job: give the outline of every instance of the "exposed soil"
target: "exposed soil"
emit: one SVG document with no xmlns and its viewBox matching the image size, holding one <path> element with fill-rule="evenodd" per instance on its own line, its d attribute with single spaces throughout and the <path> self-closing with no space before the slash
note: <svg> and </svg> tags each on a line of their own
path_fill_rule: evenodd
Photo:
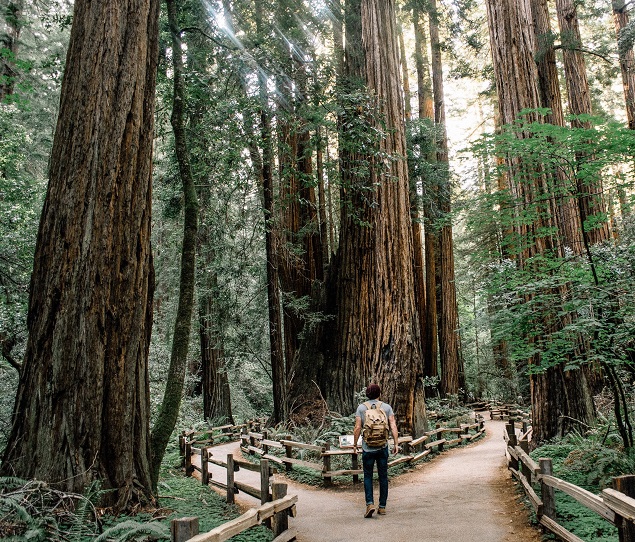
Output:
<svg viewBox="0 0 635 542">
<path fill-rule="evenodd" d="M 505 444 L 503 438 L 505 422 L 489 419 L 486 423 L 486 436 L 481 440 L 465 447 L 450 449 L 428 463 L 421 463 L 412 471 L 390 480 L 387 515 L 363 518 L 365 507 L 362 483 L 329 489 L 308 487 L 285 479 L 289 494 L 298 494 L 297 517 L 290 520 L 290 526 L 297 530 L 299 542 L 343 542 L 377 540 L 396 542 L 410 542 L 414 540 L 429 542 L 540 542 L 540 531 L 530 526 L 527 511 L 505 465 Z M 235 478 L 255 486 L 259 486 L 259 474 L 240 470 Z M 220 459 L 230 452 L 238 455 L 237 443 L 213 448 L 214 455 Z M 241 493 L 237 499 L 238 504 L 251 507 L 259 504 L 256 500 Z M 218 479 L 223 480 L 222 471 L 218 471 Z"/>
</svg>

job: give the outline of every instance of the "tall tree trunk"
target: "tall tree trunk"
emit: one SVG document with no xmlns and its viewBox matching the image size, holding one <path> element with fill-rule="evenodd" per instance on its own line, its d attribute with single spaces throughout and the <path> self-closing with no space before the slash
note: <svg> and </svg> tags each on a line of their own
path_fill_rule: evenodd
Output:
<svg viewBox="0 0 635 542">
<path fill-rule="evenodd" d="M 522 109 L 534 109 L 540 106 L 537 68 L 533 58 L 536 47 L 532 30 L 532 14 L 528 0 L 487 0 L 489 28 L 502 124 L 512 124 Z M 580 370 L 564 373 L 560 367 L 552 367 L 530 376 L 532 403 L 532 417 L 534 424 L 534 441 L 540 442 L 564 432 L 563 421 L 574 416 L 583 423 L 590 423 L 595 417 L 584 372 Z M 519 239 L 532 239 L 533 243 L 523 250 L 516 250 L 514 256 L 520 269 L 526 269 L 528 260 L 535 255 L 551 253 L 562 254 L 562 247 L 549 231 L 557 230 L 558 224 L 555 204 L 544 175 L 539 171 L 521 174 L 522 163 L 513 160 L 509 162 L 510 175 L 506 178 L 512 195 L 521 208 L 516 212 L 521 212 L 528 205 L 536 206 L 539 196 L 543 202 L 535 212 L 537 217 L 531 224 L 521 220 L 514 229 Z M 554 333 L 562 323 L 558 316 L 548 312 L 543 317 L 548 321 L 544 327 Z M 540 355 L 536 354 L 528 361 L 534 368 L 540 365 Z M 562 296 L 567 295 L 563 286 L 559 291 Z M 526 301 L 532 299 L 528 293 Z"/>
<path fill-rule="evenodd" d="M 547 0 L 532 0 L 532 10 L 536 35 L 536 58 L 541 107 L 550 109 L 551 113 L 545 117 L 545 122 L 560 126 L 565 126 L 565 121 L 561 95 L 555 50 L 553 46 L 553 34 L 550 24 L 550 16 Z M 570 196 L 575 187 L 570 186 L 570 181 L 559 167 L 555 174 L 554 182 L 556 187 L 559 219 L 563 241 L 570 249 L 579 254 L 583 251 L 582 232 L 576 198 Z"/>
<path fill-rule="evenodd" d="M 562 42 L 565 77 L 568 94 L 569 110 L 572 115 L 588 115 L 592 114 L 591 100 L 584 57 L 581 49 L 582 44 L 578 22 L 576 1 L 572 0 L 556 0 L 556 6 Z M 577 180 L 575 189 L 580 218 L 583 227 L 582 231 L 585 243 L 596 244 L 610 238 L 608 223 L 605 218 L 606 208 L 603 195 L 602 179 L 599 177 L 583 181 Z M 590 123 L 576 119 L 571 122 L 573 127 L 590 127 Z M 576 160 L 581 161 L 593 160 L 592 156 L 578 155 Z M 584 252 L 584 247 L 580 247 L 579 253 Z"/>
<path fill-rule="evenodd" d="M 278 249 L 278 239 L 275 220 L 273 171 L 274 165 L 273 140 L 267 85 L 268 81 L 262 70 L 257 70 L 258 76 L 260 107 L 260 139 L 262 151 L 262 159 L 255 148 L 252 153 L 258 166 L 257 171 L 262 188 L 265 231 L 265 241 L 268 305 L 271 371 L 274 407 L 273 422 L 278 424 L 288 419 L 287 387 L 282 328 L 283 327 L 280 294 L 280 285 Z M 256 0 L 254 4 L 258 36 L 263 34 L 263 3 Z"/>
<path fill-rule="evenodd" d="M 412 114 L 411 99 L 411 95 L 408 70 L 408 62 L 402 26 L 398 24 L 399 51 L 400 53 L 400 59 L 402 74 L 404 101 L 405 120 L 410 121 Z"/>
<path fill-rule="evenodd" d="M 337 355 L 330 377 L 328 400 L 339 411 L 353 411 L 354 393 L 374 380 L 382 386 L 384 399 L 392 404 L 400 423 L 406 432 L 426 413 L 421 394 L 415 399 L 415 387 L 421 360 L 421 353 L 412 268 L 412 242 L 407 165 L 402 157 L 406 156 L 403 112 L 393 0 L 353 0 L 346 5 L 346 75 L 353 102 L 344 101 L 344 126 L 365 126 L 376 129 L 386 122 L 384 136 L 374 143 L 374 153 L 368 155 L 368 147 L 361 149 L 357 139 L 361 134 L 349 127 L 342 135 L 346 143 L 342 153 L 343 197 L 338 276 Z M 364 88 L 369 91 L 362 103 L 356 102 Z M 370 162 L 370 168 L 359 167 Z M 386 154 L 394 159 L 385 160 Z"/>
<path fill-rule="evenodd" d="M 439 262 L 438 275 L 440 279 L 438 286 L 440 311 L 439 318 L 439 336 L 441 371 L 441 391 L 443 395 L 457 395 L 460 388 L 465 389 L 465 379 L 460 349 L 458 332 L 459 328 L 455 281 L 452 226 L 450 221 L 451 211 L 451 187 L 449 179 L 449 166 L 444 96 L 442 62 L 438 26 L 437 0 L 429 0 L 429 19 L 432 60 L 432 73 L 435 121 L 440 131 L 440 140 L 438 144 L 437 161 L 440 166 L 439 203 L 439 209 L 443 223 L 439 231 Z"/>
<path fill-rule="evenodd" d="M 614 21 L 618 40 L 618 48 L 622 81 L 625 98 L 625 104 L 629 129 L 635 130 L 635 55 L 632 44 L 627 46 L 621 43 L 621 39 L 625 32 L 629 24 L 630 20 L 627 4 L 625 0 L 613 0 L 612 4 Z"/>
<path fill-rule="evenodd" d="M 222 325 L 215 300 L 218 293 L 218 282 L 216 272 L 205 273 L 208 279 L 199 293 L 199 332 L 201 356 L 201 372 L 204 418 L 208 420 L 222 420 L 222 423 L 234 423 L 232 412 L 230 386 L 224 356 Z M 204 260 L 206 267 L 212 264 L 211 250 L 207 252 L 209 257 Z M 207 231 L 204 236 L 209 238 Z"/>
<path fill-rule="evenodd" d="M 176 156 L 183 188 L 184 204 L 184 226 L 179 287 L 179 295 L 170 360 L 164 396 L 153 428 L 151 441 L 153 458 L 153 487 L 157 486 L 160 467 L 168 443 L 177 421 L 183 392 L 187 364 L 194 300 L 198 219 L 198 197 L 190 163 L 190 157 L 185 127 L 187 97 L 184 78 L 183 53 L 177 14 L 177 0 L 166 0 L 167 11 L 172 43 L 173 95 L 171 122 L 174 135 Z"/>
<path fill-rule="evenodd" d="M 3 0 L 0 4 L 0 10 L 3 11 L 1 19 L 5 22 L 0 26 L 0 104 L 4 101 L 6 97 L 14 92 L 15 81 L 18 75 L 15 63 L 18 53 L 20 35 L 23 24 L 22 15 L 24 4 L 24 0 Z"/>
<path fill-rule="evenodd" d="M 74 16 L 61 95 L 58 121 L 50 161 L 49 184 L 38 234 L 29 300 L 27 349 L 13 415 L 13 426 L 2 464 L 2 474 L 46 480 L 60 490 L 80 493 L 95 479 L 101 480 L 106 505 L 122 511 L 152 499 L 149 412 L 148 352 L 152 321 L 153 274 L 150 243 L 151 207 L 151 167 L 158 40 L 158 1 L 147 0 L 99 2 L 75 1 Z"/>
<path fill-rule="evenodd" d="M 438 244 L 436 234 L 432 225 L 434 214 L 432 201 L 437 199 L 435 190 L 431 190 L 430 183 L 422 178 L 423 206 L 423 214 L 425 222 L 424 237 L 425 271 L 425 313 L 422 317 L 420 323 L 424 349 L 424 377 L 438 377 L 438 332 L 436 274 L 436 265 Z M 422 6 L 413 6 L 413 20 L 415 35 L 415 55 L 417 75 L 419 120 L 428 119 L 434 122 L 434 105 L 425 31 L 421 22 Z M 436 153 L 429 158 L 436 162 Z"/>
</svg>

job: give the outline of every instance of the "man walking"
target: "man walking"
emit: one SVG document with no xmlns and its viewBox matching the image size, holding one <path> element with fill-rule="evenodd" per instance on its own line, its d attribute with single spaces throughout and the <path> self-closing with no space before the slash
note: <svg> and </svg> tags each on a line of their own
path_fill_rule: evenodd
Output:
<svg viewBox="0 0 635 542">
<path fill-rule="evenodd" d="M 376 461 L 379 481 L 379 502 L 378 515 L 386 514 L 386 507 L 388 492 L 388 475 L 387 471 L 389 451 L 388 446 L 388 430 L 390 429 L 394 443 L 393 453 L 398 453 L 398 431 L 392 407 L 388 404 L 379 401 L 381 390 L 377 384 L 370 384 L 365 391 L 369 400 L 359 405 L 356 412 L 356 419 L 354 431 L 354 441 L 353 452 L 358 453 L 357 443 L 361 433 L 363 438 L 362 447 L 362 457 L 366 506 L 364 518 L 370 518 L 375 511 L 373 492 L 373 470 Z"/>
</svg>

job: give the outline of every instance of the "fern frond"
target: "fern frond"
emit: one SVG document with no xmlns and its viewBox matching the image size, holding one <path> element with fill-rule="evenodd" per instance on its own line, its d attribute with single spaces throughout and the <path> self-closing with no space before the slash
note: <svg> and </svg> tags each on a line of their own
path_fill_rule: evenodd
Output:
<svg viewBox="0 0 635 542">
<path fill-rule="evenodd" d="M 169 540 L 170 536 L 169 529 L 165 526 L 157 522 L 146 523 L 142 523 L 135 521 L 129 520 L 118 524 L 104 531 L 100 536 L 96 538 L 94 542 L 109 542 L 113 540 L 116 542 L 127 542 L 135 540 L 140 536 L 151 537 L 155 540 Z"/>
</svg>

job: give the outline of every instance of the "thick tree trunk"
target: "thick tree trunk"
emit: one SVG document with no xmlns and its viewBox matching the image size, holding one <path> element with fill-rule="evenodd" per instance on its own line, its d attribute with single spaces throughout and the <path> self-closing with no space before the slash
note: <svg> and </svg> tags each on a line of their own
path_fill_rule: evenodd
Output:
<svg viewBox="0 0 635 542">
<path fill-rule="evenodd" d="M 560 126 L 565 126 L 565 121 L 562 103 L 555 50 L 553 46 L 553 35 L 550 24 L 550 16 L 547 0 L 532 0 L 532 9 L 536 35 L 536 58 L 541 107 L 550 109 L 551 113 L 545 117 L 545 122 Z M 582 228 L 579 217 L 576 199 L 573 195 L 575 188 L 562 170 L 558 167 L 553 180 L 556 192 L 559 219 L 562 239 L 565 245 L 578 254 L 583 251 Z"/>
<path fill-rule="evenodd" d="M 556 0 L 556 7 L 560 29 L 563 52 L 563 58 L 565 77 L 568 94 L 569 110 L 572 115 L 592 115 L 591 100 L 584 57 L 581 49 L 582 44 L 578 22 L 576 1 L 572 0 Z M 603 193 L 602 180 L 600 176 L 596 178 L 583 181 L 578 180 L 574 188 L 580 213 L 580 218 L 586 240 L 591 245 L 607 240 L 610 236 L 608 221 L 604 218 L 606 211 Z M 573 127 L 590 127 L 590 123 L 576 119 L 571 122 Z M 577 155 L 577 161 L 593 160 L 593 156 Z M 584 246 L 579 248 L 579 253 L 584 252 Z M 587 221 L 590 219 L 594 223 L 591 227 Z"/>
<path fill-rule="evenodd" d="M 166 0 L 168 19 L 172 42 L 173 98 L 171 121 L 174 135 L 176 156 L 183 188 L 184 204 L 184 226 L 179 287 L 179 294 L 170 361 L 164 395 L 152 432 L 151 442 L 153 459 L 153 488 L 157 486 L 160 467 L 167 445 L 177 422 L 184 387 L 193 311 L 196 269 L 196 256 L 198 221 L 198 197 L 192 171 L 185 127 L 187 102 L 182 55 L 182 45 L 177 17 L 176 0 Z"/>
<path fill-rule="evenodd" d="M 522 109 L 540 107 L 537 67 L 533 56 L 536 49 L 532 27 L 532 14 L 528 0 L 487 0 L 487 6 L 497 91 L 499 96 L 499 110 L 503 124 L 512 124 Z M 561 424 L 566 417 L 573 418 L 573 411 L 581 423 L 590 423 L 595 416 L 583 372 L 579 370 L 564 374 L 559 367 L 552 367 L 530 376 L 532 403 L 532 416 L 534 423 L 534 441 L 539 442 L 557 435 L 563 430 Z M 530 183 L 526 181 L 528 172 L 521 174 L 521 162 L 511 160 L 508 164 L 510 171 L 507 181 L 515 201 L 521 206 L 538 205 L 537 197 L 542 196 L 544 203 L 535 211 L 538 217 L 533 223 L 519 222 L 515 228 L 515 233 L 519 239 L 532 239 L 533 243 L 523 250 L 513 246 L 506 247 L 516 259 L 519 268 L 525 269 L 529 258 L 536 255 L 549 253 L 562 254 L 562 246 L 548 232 L 558 228 L 556 205 L 552 197 L 544 198 L 550 192 L 546 179 L 540 172 L 533 172 Z M 556 315 L 546 313 L 544 317 L 553 321 L 552 332 L 563 323 Z M 541 364 L 540 354 L 535 354 L 528 362 L 535 367 Z M 559 289 L 561 296 L 566 296 L 566 286 Z M 520 174 L 520 183 L 514 176 Z M 573 397 L 577 392 L 578 398 Z"/>
<path fill-rule="evenodd" d="M 434 119 L 434 106 L 432 92 L 432 83 L 430 75 L 430 68 L 427 47 L 428 47 L 423 24 L 421 20 L 422 12 L 416 5 L 413 9 L 413 21 L 415 40 L 415 60 L 417 75 L 418 101 L 419 115 L 419 119 Z"/>
<path fill-rule="evenodd" d="M 432 201 L 437 199 L 435 190 L 431 190 L 430 183 L 422 178 L 423 206 L 423 214 L 425 222 L 424 237 L 425 271 L 425 308 L 420 320 L 420 324 L 424 348 L 423 352 L 424 362 L 423 374 L 427 377 L 438 377 L 438 334 L 436 272 L 436 266 L 438 242 L 432 224 L 434 216 Z M 417 75 L 419 119 L 428 119 L 434 122 L 434 106 L 426 37 L 420 18 L 422 14 L 416 5 L 413 9 L 413 20 L 415 35 L 415 55 Z M 436 153 L 429 158 L 436 161 Z"/>
<path fill-rule="evenodd" d="M 216 306 L 215 297 L 218 293 L 217 275 L 212 272 L 207 284 L 203 284 L 203 291 L 199 293 L 199 332 L 201 356 L 201 373 L 204 417 L 207 420 L 218 420 L 222 423 L 234 423 L 231 404 L 231 397 L 228 374 L 225 366 L 222 327 Z M 204 263 L 212 264 L 211 260 Z"/>
<path fill-rule="evenodd" d="M 157 56 L 159 2 L 152 0 L 98 2 L 76 1 L 61 98 L 60 111 L 51 156 L 48 189 L 39 230 L 29 300 L 27 351 L 13 416 L 13 427 L 2 465 L 2 474 L 45 480 L 62 490 L 80 493 L 95 479 L 101 480 L 106 503 L 120 511 L 152 498 L 149 417 L 148 349 L 152 320 L 153 275 L 150 245 L 151 203 L 151 164 Z"/>
<path fill-rule="evenodd" d="M 435 124 L 440 128 L 440 140 L 438 144 L 437 161 L 440 166 L 440 181 L 438 193 L 438 205 L 443 223 L 439 231 L 438 274 L 439 279 L 438 287 L 440 312 L 439 317 L 439 340 L 441 371 L 441 391 L 443 395 L 458 395 L 460 387 L 465 389 L 465 379 L 460 349 L 458 332 L 459 328 L 455 281 L 452 226 L 450 221 L 451 209 L 451 187 L 449 179 L 449 166 L 446 125 L 441 50 L 437 20 L 437 0 L 429 0 L 429 21 L 432 58 L 432 74 L 435 120 Z"/>
<path fill-rule="evenodd" d="M 347 3 L 346 26 L 346 66 L 349 91 L 367 88 L 368 95 L 364 104 L 344 103 L 345 115 L 343 126 L 368 124 L 370 128 L 378 128 L 384 120 L 386 128 L 383 138 L 374 143 L 376 154 L 362 154 L 356 135 L 350 128 L 341 135 L 346 143 L 342 155 L 343 197 L 338 286 L 338 354 L 330 377 L 329 400 L 334 407 L 345 412 L 354 410 L 354 394 L 374 379 L 382 386 L 384 399 L 392 404 L 403 431 L 410 431 L 425 412 L 421 394 L 415 397 L 415 384 L 422 359 L 412 271 L 412 238 L 405 142 L 402 95 L 400 80 L 393 0 L 355 0 Z M 370 168 L 359 167 L 368 161 Z"/>
<path fill-rule="evenodd" d="M 612 3 L 614 20 L 618 41 L 618 48 L 623 87 L 625 98 L 625 104 L 629 129 L 635 130 L 635 54 L 632 46 L 626 47 L 619 43 L 622 36 L 629 24 L 630 20 L 627 4 L 625 0 L 613 0 Z"/>
</svg>

